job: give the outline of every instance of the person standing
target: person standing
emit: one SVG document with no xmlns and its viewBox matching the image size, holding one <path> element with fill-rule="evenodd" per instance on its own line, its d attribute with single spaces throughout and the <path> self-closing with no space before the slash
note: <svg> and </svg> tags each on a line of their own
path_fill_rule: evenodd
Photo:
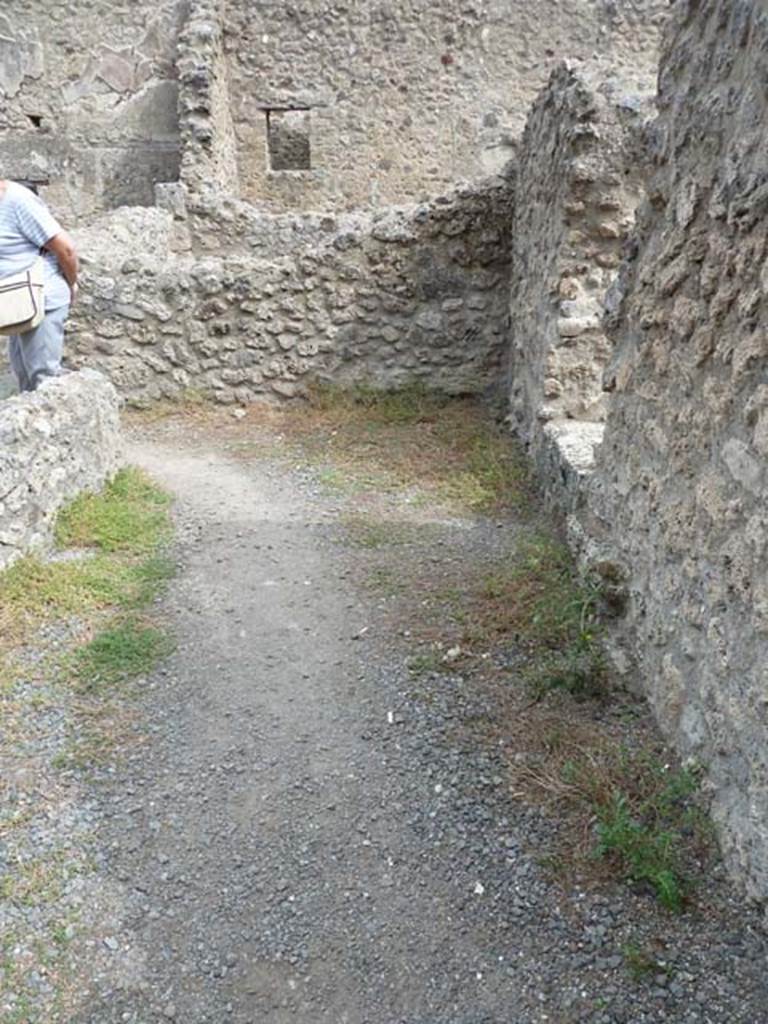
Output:
<svg viewBox="0 0 768 1024">
<path fill-rule="evenodd" d="M 30 331 L 9 337 L 9 360 L 20 391 L 34 391 L 44 378 L 61 374 L 65 323 L 71 306 L 76 297 L 79 266 L 77 253 L 72 239 L 61 227 L 42 200 L 31 190 L 14 181 L 0 178 L 0 279 L 28 270 L 41 254 L 44 258 L 44 294 L 45 316 L 41 323 Z"/>
</svg>

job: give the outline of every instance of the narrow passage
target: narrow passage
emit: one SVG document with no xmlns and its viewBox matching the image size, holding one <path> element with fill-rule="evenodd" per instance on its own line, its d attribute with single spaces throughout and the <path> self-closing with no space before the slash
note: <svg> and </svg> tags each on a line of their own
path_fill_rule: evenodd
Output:
<svg viewBox="0 0 768 1024">
<path fill-rule="evenodd" d="M 179 572 L 161 609 L 176 637 L 177 651 L 155 675 L 142 704 L 146 737 L 96 789 L 105 872 L 114 890 L 108 950 L 99 945 L 77 1024 L 225 1024 L 508 1024 L 651 1021 L 756 1023 L 763 1020 L 762 948 L 738 938 L 738 913 L 719 897 L 718 922 L 666 915 L 648 897 L 616 886 L 591 890 L 551 880 L 541 857 L 556 832 L 550 820 L 515 794 L 507 770 L 511 753 L 491 693 L 473 685 L 448 658 L 420 676 L 408 669 L 408 624 L 391 625 L 391 595 L 410 589 L 414 561 L 433 563 L 499 557 L 517 528 L 513 520 L 410 509 L 420 543 L 394 543 L 389 569 L 372 589 L 365 573 L 371 551 L 350 544 L 345 497 L 319 485 L 316 474 L 253 452 L 237 458 L 210 440 L 190 444 L 163 430 L 137 441 L 130 456 L 175 495 Z M 630 943 L 656 949 L 659 965 L 638 980 L 626 967 Z M 487 722 L 494 737 L 481 745 L 467 740 L 466 723 Z"/>
</svg>

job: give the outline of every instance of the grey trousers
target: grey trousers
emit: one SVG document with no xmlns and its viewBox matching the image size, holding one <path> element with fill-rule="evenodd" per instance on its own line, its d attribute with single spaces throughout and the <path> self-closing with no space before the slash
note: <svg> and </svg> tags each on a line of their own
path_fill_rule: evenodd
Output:
<svg viewBox="0 0 768 1024">
<path fill-rule="evenodd" d="M 47 311 L 44 320 L 34 329 L 19 335 L 10 335 L 9 340 L 9 360 L 20 391 L 34 391 L 45 377 L 57 376 L 62 373 L 61 361 L 63 352 L 64 328 L 70 306 L 66 305 L 53 310 Z"/>
</svg>

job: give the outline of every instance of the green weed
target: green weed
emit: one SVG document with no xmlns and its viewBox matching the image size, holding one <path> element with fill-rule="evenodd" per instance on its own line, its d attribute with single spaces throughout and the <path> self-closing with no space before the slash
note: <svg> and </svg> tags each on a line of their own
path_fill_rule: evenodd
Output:
<svg viewBox="0 0 768 1024">
<path fill-rule="evenodd" d="M 626 795 L 615 791 L 609 804 L 598 809 L 597 842 L 596 852 L 598 856 L 613 856 L 618 857 L 628 878 L 633 881 L 646 881 L 652 886 L 660 902 L 669 909 L 678 912 L 682 909 L 683 897 L 682 881 L 677 868 L 679 860 L 678 848 L 679 838 L 677 833 L 659 826 L 658 822 L 644 822 L 634 817 L 629 807 Z"/>
<path fill-rule="evenodd" d="M 613 858 L 629 880 L 649 883 L 664 907 L 679 913 L 683 908 L 689 886 L 683 863 L 685 842 L 695 835 L 703 845 L 712 838 L 703 827 L 706 817 L 694 800 L 699 786 L 695 773 L 685 768 L 672 770 L 646 754 L 632 758 L 623 751 L 625 777 L 633 772 L 644 780 L 643 792 L 638 793 L 635 779 L 634 789 L 617 787 L 611 791 L 609 799 L 596 803 L 594 807 L 598 822 L 596 852 L 597 856 Z"/>
<path fill-rule="evenodd" d="M 123 682 L 148 673 L 158 661 L 172 652 L 172 644 L 168 636 L 155 627 L 135 618 L 126 618 L 100 633 L 88 644 L 75 653 L 72 663 L 73 675 L 78 685 L 85 690 L 93 690 Z"/>
</svg>

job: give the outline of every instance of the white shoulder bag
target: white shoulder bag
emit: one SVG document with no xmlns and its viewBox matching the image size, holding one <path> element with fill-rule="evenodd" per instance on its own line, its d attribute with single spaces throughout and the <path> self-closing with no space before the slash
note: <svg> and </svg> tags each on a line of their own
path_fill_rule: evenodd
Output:
<svg viewBox="0 0 768 1024">
<path fill-rule="evenodd" d="M 38 257 L 33 265 L 26 271 L 0 278 L 0 334 L 20 334 L 32 330 L 40 324 L 45 317 L 44 298 L 44 265 L 42 257 Z"/>
</svg>

